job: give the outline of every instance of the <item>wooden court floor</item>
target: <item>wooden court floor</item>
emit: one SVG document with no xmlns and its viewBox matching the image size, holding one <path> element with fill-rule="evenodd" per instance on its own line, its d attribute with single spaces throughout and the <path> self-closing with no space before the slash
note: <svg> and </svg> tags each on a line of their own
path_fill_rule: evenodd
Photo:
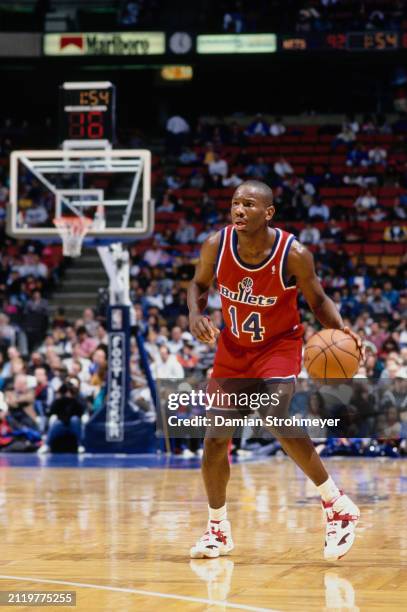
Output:
<svg viewBox="0 0 407 612">
<path fill-rule="evenodd" d="M 77 592 L 77 611 L 175 611 L 280 610 L 284 611 L 353 610 L 407 610 L 407 461 L 380 459 L 330 459 L 327 464 L 331 473 L 360 504 L 362 515 L 357 540 L 350 554 L 338 563 L 325 563 L 322 556 L 323 532 L 322 514 L 314 490 L 287 458 L 274 458 L 258 463 L 234 464 L 229 492 L 229 511 L 236 547 L 232 555 L 216 560 L 189 560 L 189 546 L 201 535 L 206 522 L 206 506 L 199 471 L 195 469 L 162 469 L 0 468 L 0 590 L 72 590 Z M 40 609 L 36 607 L 16 607 L 20 610 Z"/>
</svg>

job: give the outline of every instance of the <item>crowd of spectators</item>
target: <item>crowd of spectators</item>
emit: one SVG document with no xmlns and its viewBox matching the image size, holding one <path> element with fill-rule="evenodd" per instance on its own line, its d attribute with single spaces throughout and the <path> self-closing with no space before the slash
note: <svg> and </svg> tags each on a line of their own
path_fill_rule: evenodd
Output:
<svg viewBox="0 0 407 612">
<path fill-rule="evenodd" d="M 102 408 L 106 392 L 107 362 L 107 333 L 103 322 L 97 319 L 92 309 L 85 309 L 82 317 L 71 325 L 64 315 L 64 310 L 59 310 L 50 322 L 50 328 L 32 350 L 18 348 L 12 340 L 3 338 L 0 362 L 0 450 L 31 450 L 39 448 L 42 453 L 49 450 L 82 451 L 83 427 L 91 415 Z"/>
<path fill-rule="evenodd" d="M 379 30 L 391 30 L 403 28 L 406 23 L 404 5 L 403 0 L 287 0 L 283 2 L 279 0 L 227 0 L 223 2 L 208 1 L 203 3 L 203 16 L 197 11 L 195 25 L 205 20 L 211 31 L 222 31 L 226 33 L 283 32 L 299 32 L 303 33 L 314 32 Z"/>
<path fill-rule="evenodd" d="M 391 265 L 378 263 L 371 265 L 362 257 L 353 257 L 344 249 L 350 236 L 358 237 L 358 227 L 368 217 L 374 228 L 376 211 L 382 211 L 390 229 L 381 233 L 378 241 L 405 244 L 407 193 L 407 160 L 394 163 L 394 150 L 405 147 L 406 130 L 401 122 L 389 124 L 384 117 L 346 118 L 342 126 L 318 128 L 319 132 L 331 134 L 329 144 L 332 156 L 342 152 L 346 174 L 334 176 L 330 164 L 317 174 L 311 166 L 301 173 L 288 154 L 275 155 L 272 162 L 252 150 L 251 143 L 278 142 L 293 130 L 280 116 L 271 121 L 260 114 L 243 126 L 237 123 L 210 124 L 202 119 L 192 126 L 181 116 L 167 124 L 167 154 L 153 173 L 157 207 L 157 223 L 154 239 L 131 246 L 131 297 L 140 335 L 143 339 L 154 378 L 180 378 L 191 375 L 205 377 L 213 361 L 215 347 L 198 343 L 189 332 L 186 291 L 201 244 L 209 234 L 230 222 L 228 206 L 220 205 L 224 192 L 227 200 L 234 188 L 249 176 L 265 180 L 274 188 L 277 212 L 276 223 L 292 231 L 315 252 L 316 268 L 325 289 L 337 305 L 346 323 L 361 335 L 366 344 L 367 357 L 358 374 L 367 394 L 388 379 L 392 383 L 378 394 L 379 410 L 362 435 L 381 437 L 380 445 L 348 442 L 353 430 L 340 442 L 322 442 L 321 451 L 383 453 L 403 452 L 406 405 L 401 402 L 407 371 L 407 256 L 405 248 Z M 5 237 L 3 214 L 0 259 L 0 295 L 2 310 L 0 321 L 0 445 L 4 448 L 53 450 L 82 447 L 83 426 L 102 407 L 106 393 L 107 343 L 103 313 L 85 309 L 81 320 L 68 321 L 62 311 L 50 317 L 46 302 L 55 282 L 63 282 L 64 261 L 55 260 L 48 247 L 31 242 L 17 242 Z M 132 377 L 131 408 L 151 423 L 155 417 L 151 395 L 142 369 L 136 341 L 132 338 L 131 373 Z M 323 187 L 347 185 L 359 177 L 369 182 L 354 183 L 360 192 L 343 222 L 344 213 L 320 196 Z M 364 153 L 360 146 L 360 134 L 393 134 L 391 145 L 374 144 Z M 208 295 L 208 313 L 219 328 L 222 324 L 220 297 L 213 288 Z M 299 304 L 305 327 L 305 341 L 318 329 L 318 324 L 301 297 Z M 378 185 L 398 185 L 399 193 L 391 206 L 381 207 Z M 304 414 L 315 411 L 313 390 L 305 388 L 294 408 Z M 4 211 L 8 197 L 8 179 L 4 172 L 0 189 L 0 210 Z M 175 451 L 191 453 L 189 442 L 175 442 Z M 344 145 L 337 135 L 348 132 L 355 136 Z M 184 193 L 194 191 L 191 205 Z M 328 410 L 323 401 L 318 400 L 322 413 Z M 352 155 L 354 151 L 363 152 L 363 157 Z"/>
<path fill-rule="evenodd" d="M 223 0 L 219 3 L 212 0 L 201 0 L 192 4 L 187 0 L 178 0 L 176 12 L 173 3 L 168 0 L 117 0 L 110 2 L 103 0 L 98 2 L 72 1 L 66 15 L 66 21 L 70 31 L 124 30 L 163 29 L 185 31 L 237 33 L 274 32 L 280 33 L 309 32 L 392 30 L 404 28 L 406 24 L 404 0 L 283 0 Z M 32 14 L 22 10 L 18 3 L 3 3 L 4 27 L 8 29 L 33 30 L 44 30 L 47 17 L 54 9 L 50 0 L 32 1 Z"/>
</svg>

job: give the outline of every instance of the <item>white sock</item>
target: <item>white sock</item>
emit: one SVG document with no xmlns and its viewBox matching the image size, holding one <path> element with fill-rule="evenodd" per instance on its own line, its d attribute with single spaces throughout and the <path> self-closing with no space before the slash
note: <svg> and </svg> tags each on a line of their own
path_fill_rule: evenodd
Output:
<svg viewBox="0 0 407 612">
<path fill-rule="evenodd" d="M 227 506 L 226 503 L 223 507 L 216 509 L 214 509 L 208 506 L 209 514 L 209 520 L 214 521 L 218 521 L 227 520 Z"/>
<path fill-rule="evenodd" d="M 323 501 L 328 502 L 336 497 L 340 496 L 340 492 L 338 488 L 330 476 L 326 481 L 317 487 Z"/>
</svg>

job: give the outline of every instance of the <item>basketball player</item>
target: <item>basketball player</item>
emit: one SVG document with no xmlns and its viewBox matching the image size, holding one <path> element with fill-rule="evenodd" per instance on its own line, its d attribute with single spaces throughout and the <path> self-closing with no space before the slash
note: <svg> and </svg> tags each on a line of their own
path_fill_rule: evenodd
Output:
<svg viewBox="0 0 407 612">
<path fill-rule="evenodd" d="M 362 353 L 361 339 L 345 326 L 336 306 L 324 292 L 315 272 L 312 254 L 289 233 L 269 226 L 275 213 L 272 190 L 264 183 L 250 179 L 237 188 L 232 198 L 231 211 L 232 224 L 207 239 L 203 246 L 193 279 L 188 290 L 188 299 L 191 332 L 202 342 L 213 343 L 218 338 L 212 379 L 262 379 L 271 391 L 280 390 L 283 381 L 286 415 L 296 378 L 301 368 L 302 336 L 303 332 L 297 307 L 297 287 L 301 290 L 310 308 L 323 327 L 340 329 L 354 338 Z M 337 560 L 349 551 L 355 538 L 355 528 L 360 516 L 359 509 L 337 486 L 326 470 L 309 437 L 305 434 L 300 437 L 280 437 L 279 441 L 285 451 L 314 483 L 319 491 L 327 522 L 324 555 L 326 560 Z M 229 553 L 233 548 L 230 522 L 227 518 L 226 489 L 230 474 L 228 447 L 232 432 L 227 437 L 205 436 L 202 472 L 209 504 L 209 518 L 207 530 L 190 551 L 191 558 L 212 558 Z M 204 314 L 207 293 L 215 277 L 222 300 L 222 309 L 225 326 L 221 333 Z"/>
</svg>

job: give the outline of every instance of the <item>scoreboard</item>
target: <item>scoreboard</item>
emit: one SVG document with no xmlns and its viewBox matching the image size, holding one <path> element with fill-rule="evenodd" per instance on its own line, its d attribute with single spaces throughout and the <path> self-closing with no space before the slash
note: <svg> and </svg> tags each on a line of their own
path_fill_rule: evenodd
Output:
<svg viewBox="0 0 407 612">
<path fill-rule="evenodd" d="M 63 143 L 71 141 L 87 143 L 86 142 L 102 141 L 113 144 L 115 137 L 115 86 L 110 82 L 65 82 L 60 88 L 59 119 L 59 140 Z"/>
<path fill-rule="evenodd" d="M 364 32 L 330 33 L 321 33 L 286 35 L 279 36 L 279 43 L 278 50 L 283 52 L 298 51 L 327 51 L 331 50 L 338 51 L 358 52 L 369 51 L 394 51 L 407 49 L 407 32 L 387 31 L 364 31 Z"/>
</svg>

